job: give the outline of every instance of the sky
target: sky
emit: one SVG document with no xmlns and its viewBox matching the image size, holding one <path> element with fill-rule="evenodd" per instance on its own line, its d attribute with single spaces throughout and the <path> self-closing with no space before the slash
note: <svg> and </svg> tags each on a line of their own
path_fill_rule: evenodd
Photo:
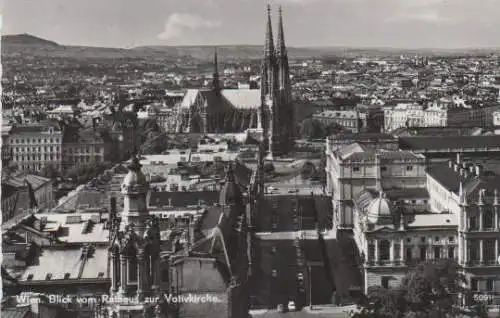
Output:
<svg viewBox="0 0 500 318">
<path fill-rule="evenodd" d="M 500 47 L 500 0 L 254 0 L 0 0 L 2 11 L 2 34 L 27 33 L 67 45 L 81 45 L 111 47 L 130 47 L 142 45 L 210 45 L 263 44 L 266 16 L 266 3 L 272 4 L 275 31 L 278 4 L 283 6 L 286 42 L 288 46 L 385 47 L 402 48 L 475 48 Z"/>
</svg>

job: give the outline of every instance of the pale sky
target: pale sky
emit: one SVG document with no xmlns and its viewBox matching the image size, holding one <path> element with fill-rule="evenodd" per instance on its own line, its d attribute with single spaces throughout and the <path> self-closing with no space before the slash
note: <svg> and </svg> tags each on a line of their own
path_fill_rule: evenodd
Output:
<svg viewBox="0 0 500 318">
<path fill-rule="evenodd" d="M 3 4 L 2 34 L 28 33 L 66 45 L 84 45 L 114 47 L 128 47 L 142 45 L 196 45 L 263 44 L 264 38 L 266 3 L 271 2 L 275 19 L 277 16 L 277 5 L 282 3 L 285 22 L 285 35 L 288 46 L 392 47 L 399 48 L 455 48 L 500 47 L 500 0 L 274 0 L 270 1 L 262 0 L 0 0 Z"/>
</svg>

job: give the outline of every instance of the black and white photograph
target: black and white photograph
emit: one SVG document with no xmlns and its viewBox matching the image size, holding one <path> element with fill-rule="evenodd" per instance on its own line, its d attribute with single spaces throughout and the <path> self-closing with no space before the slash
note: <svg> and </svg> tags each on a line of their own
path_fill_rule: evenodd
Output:
<svg viewBox="0 0 500 318">
<path fill-rule="evenodd" d="M 1 318 L 477 318 L 500 317 L 500 0 L 0 0 L 1 48 L 1 264 Z"/>
</svg>

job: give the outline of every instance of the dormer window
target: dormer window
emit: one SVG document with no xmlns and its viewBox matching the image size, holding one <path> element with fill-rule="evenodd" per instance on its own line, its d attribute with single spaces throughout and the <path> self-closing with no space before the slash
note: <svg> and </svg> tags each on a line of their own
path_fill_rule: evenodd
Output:
<svg viewBox="0 0 500 318">
<path fill-rule="evenodd" d="M 28 273 L 27 280 L 30 281 L 33 279 L 34 275 L 30 273 L 29 275 Z"/>
<path fill-rule="evenodd" d="M 46 280 L 51 280 L 52 276 L 52 273 L 47 273 L 46 278 Z"/>
<path fill-rule="evenodd" d="M 65 273 L 64 276 L 65 281 L 66 280 L 70 278 L 70 273 Z"/>
</svg>

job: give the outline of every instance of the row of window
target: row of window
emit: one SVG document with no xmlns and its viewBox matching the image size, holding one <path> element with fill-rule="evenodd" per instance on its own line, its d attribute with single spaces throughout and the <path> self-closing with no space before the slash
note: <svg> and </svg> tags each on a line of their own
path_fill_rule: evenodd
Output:
<svg viewBox="0 0 500 318">
<path fill-rule="evenodd" d="M 45 153 L 44 155 L 40 154 L 36 155 L 15 155 L 14 158 L 16 162 L 25 161 L 42 161 L 42 157 L 44 161 L 46 161 L 50 160 L 51 161 L 56 160 L 60 160 L 61 158 L 60 154 L 50 154 Z"/>
<path fill-rule="evenodd" d="M 30 144 L 30 143 L 34 144 L 39 143 L 37 144 L 46 143 L 59 143 L 61 139 L 59 138 L 36 138 L 38 139 L 32 138 L 33 139 L 27 138 L 28 139 L 20 138 L 22 139 L 17 138 L 16 139 L 12 139 L 12 143 L 15 144 Z"/>
<path fill-rule="evenodd" d="M 379 247 L 379 257 L 378 261 L 390 261 L 390 243 L 387 241 L 382 241 Z M 433 254 L 433 259 L 441 259 L 443 255 L 444 248 L 441 246 L 432 246 Z M 419 261 L 426 261 L 428 256 L 427 252 L 428 250 L 427 246 L 419 246 Z M 413 247 L 407 247 L 405 250 L 405 259 L 408 261 L 412 261 L 414 258 Z M 375 260 L 375 246 L 370 244 L 368 247 L 368 260 L 371 261 Z M 446 250 L 447 254 L 447 258 L 455 258 L 455 246 L 449 246 Z M 400 259 L 400 245 L 395 243 L 394 254 L 394 259 Z"/>
<path fill-rule="evenodd" d="M 360 172 L 361 170 L 361 168 L 359 167 L 352 167 L 352 171 L 355 172 Z M 406 171 L 413 171 L 414 166 L 406 166 Z M 385 166 L 383 166 L 380 168 L 383 172 L 387 171 L 387 167 Z"/>
<path fill-rule="evenodd" d="M 43 147 L 37 146 L 39 147 L 17 147 L 13 148 L 13 152 L 15 153 L 22 152 L 40 152 L 42 151 L 49 152 L 47 151 L 54 152 L 54 148 L 58 153 L 60 150 L 60 146 L 41 146 Z"/>
</svg>

